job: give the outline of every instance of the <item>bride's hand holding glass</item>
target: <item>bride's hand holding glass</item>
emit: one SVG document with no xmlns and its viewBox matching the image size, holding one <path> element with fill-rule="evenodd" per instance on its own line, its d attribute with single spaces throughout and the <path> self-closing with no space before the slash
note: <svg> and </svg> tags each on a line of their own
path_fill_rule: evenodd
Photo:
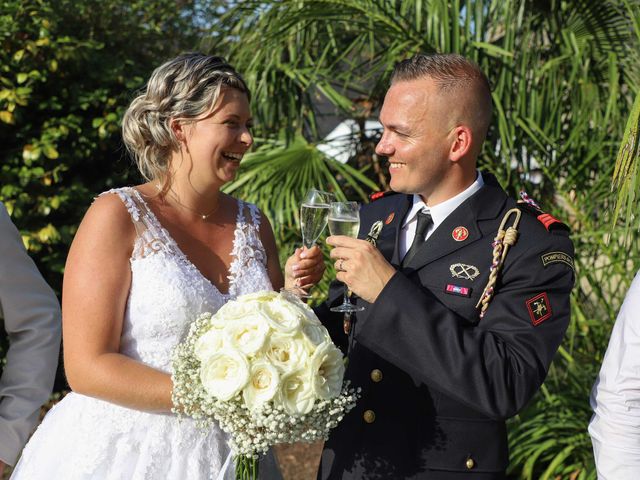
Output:
<svg viewBox="0 0 640 480">
<path fill-rule="evenodd" d="M 325 269 L 323 254 L 319 247 L 314 245 L 312 248 L 305 248 L 301 247 L 296 249 L 293 255 L 288 258 L 285 267 L 285 281 L 284 290 L 304 298 L 307 290 L 317 284 L 321 279 L 324 273 Z"/>
</svg>

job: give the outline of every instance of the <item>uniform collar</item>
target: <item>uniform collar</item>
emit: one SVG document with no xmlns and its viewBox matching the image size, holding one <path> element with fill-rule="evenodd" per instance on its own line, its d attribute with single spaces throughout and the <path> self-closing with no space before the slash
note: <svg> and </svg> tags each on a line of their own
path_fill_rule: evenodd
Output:
<svg viewBox="0 0 640 480">
<path fill-rule="evenodd" d="M 433 225 L 430 230 L 434 230 L 455 210 L 466 200 L 482 188 L 484 184 L 483 176 L 480 171 L 477 171 L 477 176 L 475 181 L 465 190 L 453 197 L 432 207 L 428 207 L 418 194 L 414 194 L 412 199 L 413 203 L 403 222 L 402 228 L 404 228 L 411 222 L 415 221 L 418 213 L 422 210 L 428 211 L 431 214 Z"/>
</svg>

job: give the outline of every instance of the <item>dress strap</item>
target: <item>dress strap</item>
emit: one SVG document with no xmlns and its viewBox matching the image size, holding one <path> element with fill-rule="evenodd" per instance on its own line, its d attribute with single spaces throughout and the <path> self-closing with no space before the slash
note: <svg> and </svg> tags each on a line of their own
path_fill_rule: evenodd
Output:
<svg viewBox="0 0 640 480">
<path fill-rule="evenodd" d="M 124 204 L 130 215 L 136 231 L 136 238 L 132 258 L 140 258 L 145 257 L 152 253 L 169 249 L 172 243 L 171 239 L 159 223 L 139 192 L 134 187 L 122 187 L 101 193 L 100 196 L 107 194 L 117 194 Z"/>
<path fill-rule="evenodd" d="M 120 188 L 115 188 L 101 193 L 97 196 L 100 197 L 110 194 L 116 194 L 121 199 L 125 206 L 131 217 L 133 222 L 135 223 L 140 221 L 140 211 L 134 200 L 132 196 L 132 192 L 133 188 L 129 187 L 122 187 Z"/>
<path fill-rule="evenodd" d="M 249 208 L 252 221 L 252 223 L 256 228 L 259 231 L 260 224 L 261 218 L 260 212 L 257 206 L 253 204 L 247 204 Z"/>
</svg>

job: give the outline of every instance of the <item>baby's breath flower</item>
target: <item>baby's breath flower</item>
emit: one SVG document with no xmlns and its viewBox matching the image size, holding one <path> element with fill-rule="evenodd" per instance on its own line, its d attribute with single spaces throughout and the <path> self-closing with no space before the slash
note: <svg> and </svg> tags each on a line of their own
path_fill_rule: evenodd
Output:
<svg viewBox="0 0 640 480">
<path fill-rule="evenodd" d="M 361 390 L 353 390 L 346 381 L 339 389 L 344 371 L 339 365 L 337 349 L 329 343 L 329 335 L 309 307 L 299 300 L 274 292 L 256 292 L 229 302 L 214 315 L 208 313 L 200 316 L 192 324 L 187 337 L 174 351 L 172 372 L 174 413 L 194 418 L 198 426 L 206 430 L 215 421 L 230 435 L 229 445 L 236 456 L 255 458 L 277 443 L 310 442 L 327 438 L 329 433 L 355 405 Z M 264 323 L 256 326 L 257 312 L 265 316 Z M 229 376 L 227 367 L 235 369 L 235 373 Z M 207 369 L 204 377 L 208 383 L 203 385 L 203 369 Z M 230 355 L 227 339 L 234 349 Z M 216 381 L 222 390 L 215 392 Z M 264 331 L 266 341 L 261 340 Z"/>
</svg>

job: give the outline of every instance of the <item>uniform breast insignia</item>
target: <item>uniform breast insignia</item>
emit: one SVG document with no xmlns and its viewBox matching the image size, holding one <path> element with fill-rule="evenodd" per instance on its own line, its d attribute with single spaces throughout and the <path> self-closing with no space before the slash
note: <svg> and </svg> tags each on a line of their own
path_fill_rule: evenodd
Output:
<svg viewBox="0 0 640 480">
<path fill-rule="evenodd" d="M 462 241 L 466 240 L 468 237 L 469 233 L 467 228 L 463 226 L 457 226 L 452 232 L 452 236 L 454 240 L 459 242 Z"/>
<path fill-rule="evenodd" d="M 468 297 L 470 297 L 472 289 L 468 287 L 459 286 L 450 284 L 447 284 L 445 288 L 445 293 L 461 296 Z"/>
<path fill-rule="evenodd" d="M 536 326 L 543 322 L 552 316 L 552 312 L 548 297 L 545 291 L 544 292 L 526 301 L 526 305 L 533 325 Z"/>
<path fill-rule="evenodd" d="M 549 265 L 555 263 L 563 263 L 569 266 L 575 272 L 574 262 L 573 258 L 564 252 L 555 251 L 553 252 L 549 252 L 542 255 L 541 256 L 542 263 L 545 268 Z"/>
<path fill-rule="evenodd" d="M 369 232 L 366 237 L 366 241 L 370 243 L 374 246 L 376 246 L 377 240 L 381 231 L 383 227 L 383 223 L 380 219 L 372 224 L 371 228 Z"/>
<path fill-rule="evenodd" d="M 396 213 L 392 212 L 387 217 L 384 223 L 386 224 L 384 225 L 389 225 L 393 220 L 395 216 L 395 214 Z"/>
<path fill-rule="evenodd" d="M 460 263 L 456 263 L 449 266 L 452 277 L 457 278 L 465 279 L 473 281 L 480 273 L 478 268 L 474 266 Z"/>
</svg>

